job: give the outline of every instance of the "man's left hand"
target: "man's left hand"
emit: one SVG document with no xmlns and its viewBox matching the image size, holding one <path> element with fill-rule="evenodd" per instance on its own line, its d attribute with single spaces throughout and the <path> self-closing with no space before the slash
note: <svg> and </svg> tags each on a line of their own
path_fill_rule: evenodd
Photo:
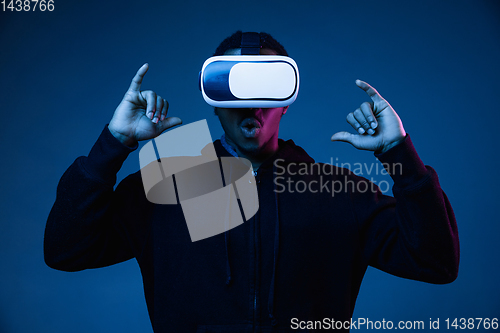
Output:
<svg viewBox="0 0 500 333">
<path fill-rule="evenodd" d="M 360 134 L 354 134 L 342 131 L 334 134 L 331 138 L 332 141 L 339 141 L 348 142 L 358 149 L 374 151 L 382 153 L 393 147 L 399 143 L 405 138 L 406 134 L 401 121 L 398 115 L 387 101 L 372 87 L 364 81 L 356 80 L 356 85 L 365 91 L 371 98 L 373 102 L 366 102 L 353 112 L 347 115 L 347 122 Z"/>
</svg>

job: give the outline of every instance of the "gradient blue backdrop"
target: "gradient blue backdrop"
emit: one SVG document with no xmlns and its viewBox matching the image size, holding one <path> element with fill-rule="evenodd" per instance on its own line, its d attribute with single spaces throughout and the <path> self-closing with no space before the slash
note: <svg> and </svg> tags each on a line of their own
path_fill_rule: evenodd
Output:
<svg viewBox="0 0 500 333">
<path fill-rule="evenodd" d="M 155 90 L 170 101 L 170 115 L 180 116 L 185 124 L 207 118 L 214 140 L 223 133 L 211 107 L 205 104 L 197 87 L 198 70 L 222 39 L 237 30 L 269 32 L 283 43 L 300 67 L 301 83 L 299 96 L 283 119 L 280 134 L 283 139 L 291 138 L 319 161 L 376 162 L 371 153 L 357 150 L 345 143 L 331 143 L 329 138 L 335 131 L 350 129 L 344 117 L 368 98 L 353 82 L 359 77 L 377 88 L 399 114 L 423 161 L 437 169 L 442 185 L 453 205 L 459 226 L 461 245 L 461 263 L 459 278 L 450 285 L 438 286 L 397 278 L 373 269 L 369 270 L 363 283 L 354 316 L 378 320 L 425 320 L 440 318 L 442 328 L 447 317 L 500 317 L 498 188 L 498 153 L 500 49 L 500 11 L 497 1 L 321 1 L 317 0 L 225 1 L 55 1 L 55 12 L 0 12 L 0 95 L 2 159 L 1 168 L 2 199 L 0 203 L 0 332 L 151 332 L 138 266 L 134 260 L 103 269 L 71 273 L 55 271 L 44 265 L 42 247 L 45 220 L 54 200 L 57 181 L 77 156 L 87 154 L 125 92 L 136 70 L 145 62 L 151 64 L 142 88 Z M 139 169 L 138 153 L 133 153 L 119 173 L 119 179 Z"/>
</svg>

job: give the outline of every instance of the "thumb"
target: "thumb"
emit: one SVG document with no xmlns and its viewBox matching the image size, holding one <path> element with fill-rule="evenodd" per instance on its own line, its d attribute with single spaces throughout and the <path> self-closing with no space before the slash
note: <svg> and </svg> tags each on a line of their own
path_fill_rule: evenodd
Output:
<svg viewBox="0 0 500 333">
<path fill-rule="evenodd" d="M 331 141 L 340 141 L 349 143 L 353 145 L 355 144 L 353 142 L 357 139 L 358 135 L 355 135 L 351 133 L 343 131 L 335 133 L 331 138 Z"/>
<path fill-rule="evenodd" d="M 169 117 L 165 119 L 159 124 L 160 126 L 159 131 L 160 129 L 160 133 L 162 133 L 166 130 L 172 127 L 182 124 L 182 120 L 180 118 L 176 117 Z"/>
</svg>

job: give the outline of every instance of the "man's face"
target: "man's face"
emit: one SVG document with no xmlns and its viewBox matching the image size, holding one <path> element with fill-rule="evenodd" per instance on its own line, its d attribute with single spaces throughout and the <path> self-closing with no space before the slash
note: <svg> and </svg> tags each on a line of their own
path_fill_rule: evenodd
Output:
<svg viewBox="0 0 500 333">
<path fill-rule="evenodd" d="M 216 113 L 225 132 L 226 139 L 228 143 L 245 155 L 254 156 L 278 149 L 277 142 L 279 129 L 279 125 L 282 115 L 285 114 L 288 107 L 281 107 L 279 108 L 217 108 Z M 260 55 L 277 55 L 275 51 L 268 49 L 261 49 Z M 232 49 L 225 52 L 226 55 L 237 55 L 241 54 L 241 49 Z"/>
</svg>

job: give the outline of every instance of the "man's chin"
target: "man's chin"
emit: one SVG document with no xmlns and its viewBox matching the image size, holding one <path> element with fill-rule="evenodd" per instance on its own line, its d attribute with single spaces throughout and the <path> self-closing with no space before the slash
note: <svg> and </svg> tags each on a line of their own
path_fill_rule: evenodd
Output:
<svg viewBox="0 0 500 333">
<path fill-rule="evenodd" d="M 240 151 L 245 155 L 250 156 L 258 156 L 262 149 L 257 140 L 251 140 L 256 142 L 248 142 L 249 140 L 245 140 L 246 142 L 243 144 L 239 146 Z"/>
</svg>

